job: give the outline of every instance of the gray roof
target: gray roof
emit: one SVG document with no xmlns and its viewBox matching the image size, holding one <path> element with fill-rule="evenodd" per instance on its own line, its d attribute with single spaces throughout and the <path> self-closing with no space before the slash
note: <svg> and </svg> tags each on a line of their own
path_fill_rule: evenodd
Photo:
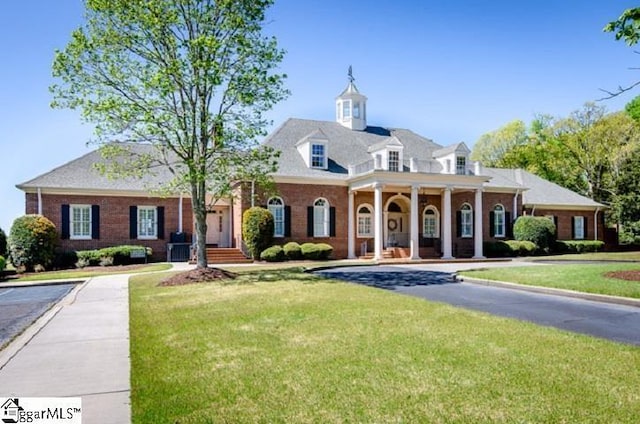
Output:
<svg viewBox="0 0 640 424">
<path fill-rule="evenodd" d="M 470 151 L 464 142 L 459 142 L 459 143 L 448 146 L 443 148 L 437 149 L 437 150 L 433 152 L 433 156 L 436 157 L 441 157 L 455 152 L 462 147 L 464 151 Z"/>
<path fill-rule="evenodd" d="M 391 129 L 369 126 L 363 131 L 350 130 L 336 122 L 299 119 L 291 118 L 286 121 L 265 140 L 264 144 L 281 151 L 279 171 L 275 175 L 289 176 L 348 179 L 348 165 L 355 165 L 363 163 L 372 159 L 368 149 L 373 146 L 390 142 L 390 137 L 394 137 L 404 145 L 404 159 L 414 157 L 422 159 L 431 159 L 433 151 L 442 147 L 431 140 L 405 129 Z M 318 131 L 325 135 L 327 140 L 328 170 L 310 169 L 295 147 L 301 140 Z"/>
<path fill-rule="evenodd" d="M 595 201 L 526 171 L 522 169 L 483 168 L 483 173 L 493 178 L 486 186 L 522 188 L 526 190 L 522 193 L 524 205 L 556 207 L 562 206 L 569 207 L 605 208 L 606 206 Z"/>
<path fill-rule="evenodd" d="M 96 168 L 96 164 L 106 162 L 99 150 L 94 150 L 82 156 L 30 180 L 17 185 L 19 189 L 26 191 L 39 188 L 44 189 L 59 189 L 109 191 L 138 191 L 145 192 L 158 188 L 172 180 L 172 175 L 167 167 L 156 167 L 141 178 L 109 178 L 101 174 Z M 128 145 L 133 151 L 142 154 L 153 152 L 154 147 L 149 145 Z"/>
</svg>

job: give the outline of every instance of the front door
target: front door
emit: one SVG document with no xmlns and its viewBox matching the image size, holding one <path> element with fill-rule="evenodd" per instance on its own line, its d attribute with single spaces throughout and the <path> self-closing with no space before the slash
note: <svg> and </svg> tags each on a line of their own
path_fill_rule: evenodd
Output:
<svg viewBox="0 0 640 424">
<path fill-rule="evenodd" d="M 218 207 L 214 207 L 207 213 L 207 237 L 206 241 L 207 245 L 218 247 L 229 247 L 228 233 L 229 228 L 227 208 Z"/>
<path fill-rule="evenodd" d="M 388 247 L 406 247 L 406 236 L 405 231 L 407 223 L 405 221 L 405 214 L 397 212 L 389 212 L 387 216 L 387 243 Z"/>
</svg>

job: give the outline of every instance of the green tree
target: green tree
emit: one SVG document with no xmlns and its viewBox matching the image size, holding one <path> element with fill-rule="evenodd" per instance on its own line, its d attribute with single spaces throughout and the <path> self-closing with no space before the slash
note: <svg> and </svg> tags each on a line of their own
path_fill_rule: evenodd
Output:
<svg viewBox="0 0 640 424">
<path fill-rule="evenodd" d="M 479 160 L 486 166 L 500 166 L 500 163 L 505 154 L 516 147 L 525 144 L 527 140 L 527 132 L 525 123 L 519 120 L 515 120 L 494 131 L 482 135 L 478 141 L 474 145 L 470 158 L 473 160 Z"/>
<path fill-rule="evenodd" d="M 54 261 L 56 243 L 58 239 L 58 234 L 55 225 L 48 219 L 41 215 L 25 215 L 14 220 L 10 231 L 9 240 L 9 249 L 12 264 L 18 268 L 22 268 L 26 271 L 34 271 L 36 264 L 45 268 L 49 268 Z"/>
<path fill-rule="evenodd" d="M 629 47 L 637 44 L 640 39 L 640 8 L 629 8 L 624 11 L 617 20 L 609 22 L 603 29 L 606 32 L 614 32 L 616 40 L 624 40 Z M 615 91 L 603 90 L 608 96 L 604 98 L 611 98 L 630 90 L 639 85 L 640 81 L 636 81 L 636 82 L 624 87 L 620 85 Z"/>
<path fill-rule="evenodd" d="M 207 202 L 232 197 L 240 181 L 266 182 L 275 168 L 276 152 L 257 144 L 268 122 L 262 114 L 289 94 L 283 85 L 286 75 L 276 72 L 284 53 L 278 48 L 275 38 L 263 35 L 262 30 L 266 10 L 274 0 L 85 0 L 86 23 L 72 34 L 71 40 L 63 51 L 57 51 L 52 72 L 61 82 L 51 87 L 54 97 L 53 106 L 81 110 L 83 118 L 96 125 L 96 141 L 101 145 L 106 161 L 99 169 L 112 176 L 142 176 L 153 172 L 159 166 L 168 167 L 175 179 L 163 189 L 168 192 L 185 191 L 190 193 L 196 222 L 199 268 L 208 266 L 205 251 Z M 134 142 L 150 146 L 144 153 L 130 147 Z M 114 139 L 128 143 L 113 143 Z"/>
<path fill-rule="evenodd" d="M 633 119 L 637 122 L 640 122 L 640 96 L 637 96 L 625 105 L 625 112 Z"/>
</svg>

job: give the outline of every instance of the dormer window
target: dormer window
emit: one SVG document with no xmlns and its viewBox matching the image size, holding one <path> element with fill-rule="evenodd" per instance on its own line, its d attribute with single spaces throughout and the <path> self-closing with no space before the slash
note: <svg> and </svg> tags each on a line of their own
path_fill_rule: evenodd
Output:
<svg viewBox="0 0 640 424">
<path fill-rule="evenodd" d="M 324 144 L 313 143 L 311 151 L 311 168 L 326 168 L 326 153 Z"/>
<path fill-rule="evenodd" d="M 457 156 L 456 159 L 456 174 L 461 175 L 466 175 L 466 157 L 464 156 Z"/>
<path fill-rule="evenodd" d="M 400 153 L 401 152 L 392 150 L 388 152 L 388 170 L 394 172 L 399 172 L 400 160 Z"/>
</svg>

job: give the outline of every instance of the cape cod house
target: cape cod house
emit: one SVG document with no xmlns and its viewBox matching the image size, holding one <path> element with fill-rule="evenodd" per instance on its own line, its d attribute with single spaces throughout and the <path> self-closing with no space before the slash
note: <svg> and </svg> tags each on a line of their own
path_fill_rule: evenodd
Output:
<svg viewBox="0 0 640 424">
<path fill-rule="evenodd" d="M 369 255 L 377 259 L 388 257 L 426 258 L 483 257 L 483 242 L 509 239 L 514 219 L 523 214 L 547 216 L 557 224 L 557 239 L 604 239 L 604 206 L 596 202 L 520 169 L 489 168 L 469 160 L 470 150 L 463 142 L 445 147 L 409 130 L 372 126 L 367 124 L 367 98 L 359 92 L 350 75 L 347 87 L 335 100 L 336 121 L 322 121 L 290 118 L 263 142 L 281 151 L 279 171 L 274 174 L 278 195 L 264 200 L 263 204 L 275 217 L 275 243 L 298 242 L 325 242 L 333 245 L 335 258 L 353 258 Z M 173 242 L 188 241 L 194 222 L 190 201 L 186 195 L 160 198 L 150 194 L 149 188 L 169 177 L 161 172 L 142 180 L 111 180 L 97 173 L 93 164 L 102 161 L 99 153 L 94 151 L 16 187 L 26 192 L 26 213 L 40 213 L 50 218 L 60 231 L 62 248 L 77 250 L 123 244 L 138 244 L 152 247 L 157 258 L 164 258 Z M 217 248 L 237 248 L 241 246 L 241 215 L 251 204 L 251 193 L 245 190 L 236 199 L 218 203 L 208 211 L 207 245 Z"/>
</svg>

